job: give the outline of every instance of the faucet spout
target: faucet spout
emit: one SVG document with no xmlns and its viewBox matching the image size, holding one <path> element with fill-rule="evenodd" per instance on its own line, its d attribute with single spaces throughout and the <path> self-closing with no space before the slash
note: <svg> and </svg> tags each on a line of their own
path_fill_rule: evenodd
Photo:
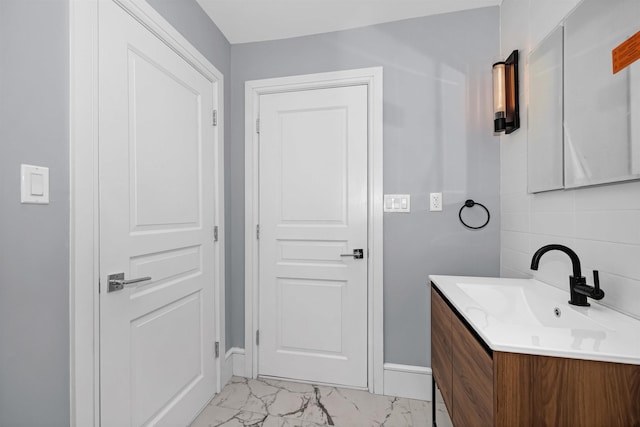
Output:
<svg viewBox="0 0 640 427">
<path fill-rule="evenodd" d="M 571 260 L 572 264 L 573 272 L 573 276 L 577 278 L 582 276 L 581 271 L 581 266 L 580 261 L 576 253 L 571 249 L 563 245 L 555 244 L 550 244 L 542 247 L 535 252 L 532 258 L 531 265 L 531 270 L 538 270 L 538 267 L 540 259 L 544 254 L 552 250 L 557 250 L 563 252 L 569 256 Z"/>
</svg>

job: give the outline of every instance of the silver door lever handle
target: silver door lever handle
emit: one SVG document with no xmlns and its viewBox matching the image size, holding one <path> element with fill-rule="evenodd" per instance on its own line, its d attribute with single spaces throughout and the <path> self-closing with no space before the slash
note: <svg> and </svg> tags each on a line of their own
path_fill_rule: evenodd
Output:
<svg viewBox="0 0 640 427">
<path fill-rule="evenodd" d="M 121 290 L 127 285 L 141 282 L 146 281 L 152 280 L 152 278 L 148 276 L 132 279 L 124 280 L 124 273 L 118 273 L 116 274 L 112 274 L 108 276 L 108 292 L 111 292 Z"/>
<path fill-rule="evenodd" d="M 147 276 L 148 277 L 143 277 L 134 279 L 124 280 L 113 280 L 109 281 L 120 285 L 127 285 L 136 283 L 144 281 L 148 281 L 152 279 L 151 277 Z"/>
</svg>

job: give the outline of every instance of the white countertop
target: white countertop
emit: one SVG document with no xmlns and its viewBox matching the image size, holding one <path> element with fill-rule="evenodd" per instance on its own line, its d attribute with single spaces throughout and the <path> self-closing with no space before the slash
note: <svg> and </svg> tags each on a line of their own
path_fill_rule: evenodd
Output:
<svg viewBox="0 0 640 427">
<path fill-rule="evenodd" d="M 640 321 L 604 306 L 590 299 L 591 307 L 579 307 L 568 304 L 569 294 L 568 278 L 566 291 L 533 279 L 516 279 L 430 275 L 430 279 L 474 329 L 492 350 L 499 351 L 632 364 L 640 366 Z"/>
</svg>

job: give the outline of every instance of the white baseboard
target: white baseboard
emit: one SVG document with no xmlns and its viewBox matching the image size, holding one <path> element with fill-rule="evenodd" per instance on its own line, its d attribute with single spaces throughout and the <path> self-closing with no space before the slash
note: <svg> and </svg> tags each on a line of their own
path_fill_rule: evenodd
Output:
<svg viewBox="0 0 640 427">
<path fill-rule="evenodd" d="M 238 376 L 245 377 L 245 350 L 237 347 L 233 347 L 226 352 L 221 375 L 221 380 L 222 388 L 230 380 L 232 376 Z"/>
<path fill-rule="evenodd" d="M 432 373 L 431 368 L 416 366 L 386 363 L 383 365 L 384 373 L 384 395 L 429 401 L 432 401 L 431 384 Z M 225 353 L 225 360 L 222 369 L 222 374 L 221 383 L 224 388 L 232 376 L 245 377 L 245 349 L 234 347 Z"/>
<path fill-rule="evenodd" d="M 233 348 L 227 351 L 221 364 L 221 370 L 220 374 L 221 376 L 220 380 L 221 390 L 228 383 L 231 378 L 233 374 Z"/>
<path fill-rule="evenodd" d="M 431 368 L 416 366 L 386 363 L 383 365 L 384 373 L 384 395 L 431 401 L 432 397 L 431 383 L 432 375 Z"/>
<path fill-rule="evenodd" d="M 241 348 L 234 348 L 235 352 L 233 358 L 233 375 L 236 376 L 245 377 L 245 350 Z"/>
</svg>

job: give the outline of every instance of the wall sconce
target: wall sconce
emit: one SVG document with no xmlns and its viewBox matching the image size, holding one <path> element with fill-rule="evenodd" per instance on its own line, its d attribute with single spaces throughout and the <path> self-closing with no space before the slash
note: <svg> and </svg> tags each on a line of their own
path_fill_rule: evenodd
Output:
<svg viewBox="0 0 640 427">
<path fill-rule="evenodd" d="M 504 132 L 508 135 L 520 127 L 519 117 L 518 66 L 518 50 L 514 50 L 504 62 L 498 62 L 493 65 L 493 89 L 494 111 L 494 131 L 497 133 Z"/>
</svg>

